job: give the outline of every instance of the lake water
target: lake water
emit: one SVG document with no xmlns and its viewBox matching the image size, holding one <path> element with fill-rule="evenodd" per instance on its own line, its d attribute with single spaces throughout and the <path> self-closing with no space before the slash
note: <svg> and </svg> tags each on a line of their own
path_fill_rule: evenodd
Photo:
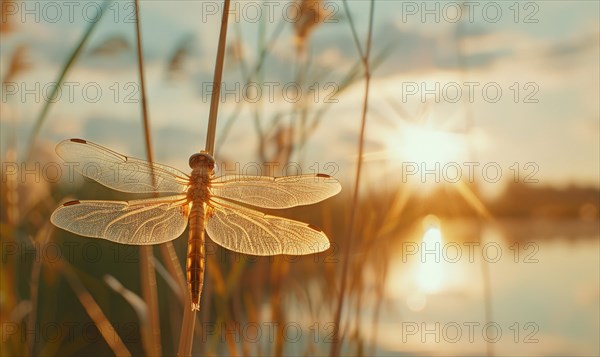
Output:
<svg viewBox="0 0 600 357">
<path fill-rule="evenodd" d="M 496 355 L 599 355 L 600 314 L 599 307 L 600 273 L 598 221 L 585 222 L 577 221 L 557 222 L 529 221 L 525 222 L 507 221 L 477 227 L 472 223 L 463 221 L 437 222 L 413 233 L 413 237 L 400 243 L 390 267 L 386 290 L 386 299 L 382 307 L 376 345 L 378 354 L 439 355 L 482 355 L 490 346 Z M 491 301 L 491 316 L 486 319 L 483 263 L 487 264 Z M 370 313 L 366 311 L 364 324 L 370 323 Z M 481 243 L 475 238 L 478 228 L 481 232 Z"/>
</svg>

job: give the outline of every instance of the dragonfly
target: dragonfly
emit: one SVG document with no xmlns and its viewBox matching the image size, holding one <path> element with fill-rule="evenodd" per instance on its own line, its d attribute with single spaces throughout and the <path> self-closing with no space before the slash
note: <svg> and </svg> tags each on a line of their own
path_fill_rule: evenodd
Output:
<svg viewBox="0 0 600 357">
<path fill-rule="evenodd" d="M 341 184 L 334 178 L 322 173 L 305 175 L 279 177 L 230 175 L 215 177 L 215 159 L 206 152 L 195 153 L 189 158 L 190 176 L 170 166 L 125 156 L 95 143 L 81 139 L 68 139 L 59 143 L 56 148 L 57 154 L 84 176 L 114 190 L 129 193 L 154 193 L 157 197 L 125 201 L 73 200 L 62 204 L 51 214 L 51 222 L 57 227 L 82 236 L 103 239 L 113 242 L 132 245 L 151 245 L 165 243 L 181 236 L 189 223 L 189 235 L 187 247 L 186 275 L 192 310 L 199 311 L 205 268 L 205 232 L 216 243 L 229 250 L 250 255 L 265 256 L 282 254 L 293 255 L 303 255 L 322 252 L 330 247 L 329 240 L 322 230 L 310 224 L 264 213 L 246 206 L 274 209 L 282 209 L 317 203 L 341 192 Z"/>
</svg>

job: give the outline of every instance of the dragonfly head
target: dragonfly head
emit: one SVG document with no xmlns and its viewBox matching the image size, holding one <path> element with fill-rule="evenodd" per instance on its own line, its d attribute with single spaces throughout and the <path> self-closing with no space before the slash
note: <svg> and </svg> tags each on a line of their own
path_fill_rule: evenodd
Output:
<svg viewBox="0 0 600 357">
<path fill-rule="evenodd" d="M 214 169 L 215 161 L 213 157 L 209 154 L 205 152 L 200 152 L 202 153 L 197 153 L 192 155 L 189 160 L 189 164 L 190 168 L 194 169 L 203 168 L 209 168 L 207 169 L 212 170 Z"/>
</svg>

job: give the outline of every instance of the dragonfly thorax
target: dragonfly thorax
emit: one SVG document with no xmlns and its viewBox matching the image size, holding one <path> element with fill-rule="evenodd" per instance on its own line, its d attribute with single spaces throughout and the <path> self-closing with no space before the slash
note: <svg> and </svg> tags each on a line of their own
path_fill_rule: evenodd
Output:
<svg viewBox="0 0 600 357">
<path fill-rule="evenodd" d="M 213 157 L 209 153 L 204 152 L 194 154 L 190 157 L 189 162 L 190 167 L 193 169 L 190 177 L 191 185 L 188 190 L 188 196 L 191 201 L 197 202 L 201 201 L 204 202 L 209 199 L 209 187 L 211 179 L 214 173 L 214 168 L 215 162 Z"/>
</svg>

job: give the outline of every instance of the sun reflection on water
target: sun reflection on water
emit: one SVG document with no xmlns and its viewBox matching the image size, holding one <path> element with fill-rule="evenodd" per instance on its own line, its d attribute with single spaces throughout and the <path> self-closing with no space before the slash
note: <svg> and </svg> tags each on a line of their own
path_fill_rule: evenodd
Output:
<svg viewBox="0 0 600 357">
<path fill-rule="evenodd" d="M 422 220 L 424 231 L 420 244 L 419 249 L 418 259 L 414 262 L 412 274 L 416 289 L 407 297 L 406 303 L 409 308 L 414 311 L 420 311 L 424 309 L 427 303 L 427 295 L 440 292 L 444 287 L 446 281 L 447 273 L 445 265 L 440 253 L 441 253 L 444 242 L 439 220 L 436 216 L 430 215 Z"/>
<path fill-rule="evenodd" d="M 421 244 L 421 258 L 418 262 L 415 271 L 415 278 L 417 286 L 425 293 L 434 293 L 439 291 L 443 287 L 445 273 L 440 256 L 441 247 L 443 243 L 443 238 L 439 226 L 430 226 L 424 233 Z"/>
</svg>

